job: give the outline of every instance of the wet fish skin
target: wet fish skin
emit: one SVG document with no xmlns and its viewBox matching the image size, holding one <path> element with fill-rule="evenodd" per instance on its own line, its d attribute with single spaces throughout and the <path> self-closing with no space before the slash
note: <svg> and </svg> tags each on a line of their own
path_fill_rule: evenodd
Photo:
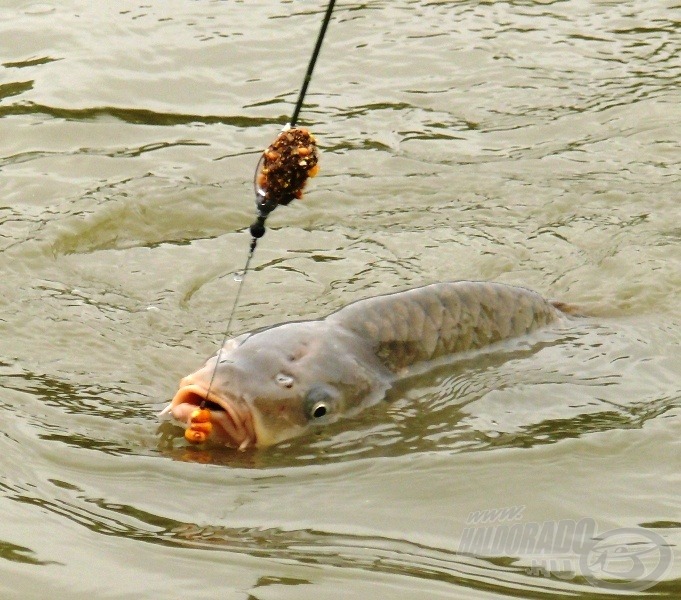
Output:
<svg viewBox="0 0 681 600">
<path fill-rule="evenodd" d="M 190 413 L 204 400 L 213 402 L 223 410 L 212 410 L 213 440 L 242 449 L 251 446 L 267 446 L 302 434 L 314 425 L 327 424 L 356 413 L 380 400 L 391 385 L 408 367 L 460 352 L 477 349 L 510 338 L 526 334 L 563 318 L 563 312 L 534 292 L 522 288 L 496 283 L 462 281 L 436 284 L 357 301 L 322 319 L 286 323 L 241 335 L 228 341 L 220 353 L 209 359 L 202 368 L 183 379 L 178 392 L 166 411 L 188 426 Z"/>
<path fill-rule="evenodd" d="M 370 342 L 376 355 L 387 368 L 394 372 L 419 362 L 432 360 L 449 354 L 481 348 L 508 338 L 524 335 L 563 318 L 564 313 L 537 293 L 528 289 L 493 282 L 459 281 L 433 284 L 401 292 L 360 300 L 328 316 L 325 320 L 353 332 Z"/>
</svg>

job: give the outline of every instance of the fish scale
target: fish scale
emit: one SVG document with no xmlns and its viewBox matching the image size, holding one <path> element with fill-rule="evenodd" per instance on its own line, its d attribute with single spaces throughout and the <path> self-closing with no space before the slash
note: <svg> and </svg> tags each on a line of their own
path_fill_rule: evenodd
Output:
<svg viewBox="0 0 681 600">
<path fill-rule="evenodd" d="M 326 317 L 363 336 L 368 336 L 375 347 L 376 354 L 391 371 L 397 371 L 415 362 L 430 360 L 454 351 L 460 352 L 479 348 L 504 339 L 525 334 L 560 319 L 562 313 L 550 303 L 533 291 L 491 282 L 460 281 L 434 284 L 395 294 L 391 294 L 358 301 Z"/>
</svg>

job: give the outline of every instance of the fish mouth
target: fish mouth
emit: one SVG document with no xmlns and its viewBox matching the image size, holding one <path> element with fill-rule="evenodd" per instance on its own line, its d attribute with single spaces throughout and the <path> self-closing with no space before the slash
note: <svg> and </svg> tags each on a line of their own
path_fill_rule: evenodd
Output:
<svg viewBox="0 0 681 600">
<path fill-rule="evenodd" d="M 211 391 L 199 384 L 186 378 L 180 383 L 180 387 L 169 405 L 162 411 L 161 415 L 169 414 L 186 427 L 190 427 L 190 418 L 192 413 L 203 404 L 210 412 L 210 420 L 214 427 L 209 437 L 222 444 L 243 450 L 258 444 L 251 411 L 245 402 L 229 398 Z"/>
</svg>

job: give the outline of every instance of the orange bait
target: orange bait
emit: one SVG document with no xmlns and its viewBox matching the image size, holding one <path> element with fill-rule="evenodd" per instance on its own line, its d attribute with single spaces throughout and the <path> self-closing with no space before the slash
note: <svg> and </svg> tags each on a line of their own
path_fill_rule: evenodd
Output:
<svg viewBox="0 0 681 600">
<path fill-rule="evenodd" d="M 199 408 L 195 410 L 190 414 L 190 423 L 204 423 L 209 422 L 211 417 L 210 410 L 205 408 Z"/>
<path fill-rule="evenodd" d="M 210 421 L 211 415 L 209 410 L 204 408 L 200 408 L 193 411 L 190 416 L 190 426 L 185 431 L 184 436 L 187 441 L 194 444 L 199 444 L 205 442 L 212 430 L 212 424 Z"/>
<path fill-rule="evenodd" d="M 193 444 L 199 444 L 205 442 L 208 436 L 203 432 L 199 431 L 190 428 L 185 430 L 184 435 L 185 439 L 189 442 Z"/>
</svg>

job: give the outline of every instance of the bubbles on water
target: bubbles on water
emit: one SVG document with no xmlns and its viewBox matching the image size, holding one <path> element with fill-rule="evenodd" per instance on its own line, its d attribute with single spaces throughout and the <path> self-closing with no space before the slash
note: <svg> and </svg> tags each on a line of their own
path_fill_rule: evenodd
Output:
<svg viewBox="0 0 681 600">
<path fill-rule="evenodd" d="M 150 305 L 146 307 L 145 306 L 144 311 L 146 315 L 146 319 L 148 324 L 153 327 L 158 327 L 162 323 L 163 319 L 160 308 L 154 305 Z"/>
</svg>

